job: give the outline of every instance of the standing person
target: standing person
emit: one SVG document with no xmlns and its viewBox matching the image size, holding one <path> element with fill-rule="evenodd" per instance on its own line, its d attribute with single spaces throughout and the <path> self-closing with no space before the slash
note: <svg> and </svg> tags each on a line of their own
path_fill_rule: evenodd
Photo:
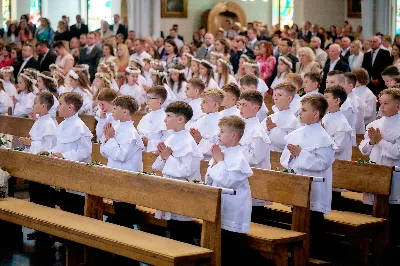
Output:
<svg viewBox="0 0 400 266">
<path fill-rule="evenodd" d="M 127 29 L 124 25 L 120 24 L 120 15 L 118 14 L 114 14 L 113 20 L 114 18 L 114 24 L 109 27 L 110 29 L 113 33 L 113 35 L 122 34 L 123 34 L 124 38 L 124 41 L 127 37 Z"/>
<path fill-rule="evenodd" d="M 27 25 L 27 20 L 25 19 L 21 19 L 19 24 L 18 31 L 19 40 L 22 41 L 26 41 L 28 39 L 32 39 L 32 33 L 29 29 Z"/>
<path fill-rule="evenodd" d="M 83 23 L 81 16 L 82 15 L 77 15 L 76 18 L 76 24 L 72 25 L 70 28 L 71 33 L 72 37 L 75 37 L 80 38 L 81 34 L 87 34 L 88 32 L 88 27 L 87 25 Z"/>
<path fill-rule="evenodd" d="M 7 33 L 3 35 L 4 40 L 6 45 L 11 43 L 16 44 L 19 42 L 19 37 L 17 25 L 15 23 L 11 23 L 8 27 Z"/>
<path fill-rule="evenodd" d="M 22 55 L 23 59 L 22 63 L 19 68 L 19 69 L 16 70 L 16 74 L 14 71 L 15 76 L 15 80 L 17 80 L 17 76 L 26 68 L 32 68 L 37 70 L 39 69 L 39 65 L 38 61 L 35 60 L 33 56 L 33 48 L 32 46 L 28 44 L 24 44 L 23 48 L 22 49 Z"/>
<path fill-rule="evenodd" d="M 40 21 L 40 26 L 37 30 L 35 36 L 35 37 L 37 40 L 38 41 L 42 41 L 47 40 L 50 44 L 53 40 L 54 33 L 52 27 L 51 29 L 50 21 L 46 18 L 40 18 L 39 23 Z"/>
<path fill-rule="evenodd" d="M 57 30 L 54 35 L 54 42 L 64 40 L 68 42 L 70 41 L 72 37 L 69 30 L 68 31 L 68 26 L 66 22 L 64 20 L 60 20 L 58 23 Z"/>
<path fill-rule="evenodd" d="M 174 66 L 178 64 L 179 60 L 178 48 L 174 41 L 175 40 L 168 39 L 170 40 L 166 40 L 165 45 L 165 54 L 161 60 L 161 61 L 165 62 L 166 67 L 167 69 Z"/>
<path fill-rule="evenodd" d="M 47 41 L 41 41 L 36 44 L 36 53 L 39 57 L 38 56 L 39 67 L 39 71 L 41 72 L 50 70 L 49 67 L 52 64 L 56 62 L 57 56 L 54 51 L 50 50 L 49 47 L 49 42 Z"/>
<path fill-rule="evenodd" d="M 364 55 L 361 51 L 361 43 L 359 40 L 355 40 L 351 43 L 350 50 L 350 55 L 348 60 L 349 64 L 351 70 L 354 70 L 360 67 L 361 67 L 363 61 Z"/>
<path fill-rule="evenodd" d="M 206 33 L 205 36 L 205 42 L 204 40 L 205 46 L 198 48 L 196 53 L 196 57 L 200 59 L 204 59 L 209 60 L 210 58 L 211 52 L 215 50 L 214 48 L 214 44 L 215 38 L 214 40 L 214 35 L 210 33 Z"/>
<path fill-rule="evenodd" d="M 333 71 L 331 70 L 336 70 L 344 72 L 350 72 L 350 69 L 348 65 L 344 61 L 340 59 L 340 46 L 337 44 L 332 44 L 329 48 L 328 53 L 329 59 L 326 64 L 323 70 L 323 79 L 320 86 L 320 92 L 323 93 L 325 88 L 326 88 L 326 82 L 328 74 L 328 72 Z"/>
<path fill-rule="evenodd" d="M 102 51 L 97 47 L 96 46 L 96 40 L 95 33 L 93 32 L 89 32 L 87 36 L 87 44 L 88 46 L 82 49 L 80 53 L 80 58 L 78 63 L 81 64 L 85 64 L 89 65 L 89 72 L 91 80 L 91 81 L 94 80 L 95 75 L 100 59 L 102 55 Z"/>
<path fill-rule="evenodd" d="M 260 70 L 261 78 L 266 82 L 264 83 L 269 84 L 269 80 L 271 77 L 275 67 L 276 62 L 276 58 L 273 55 L 273 46 L 271 42 L 263 41 L 261 41 L 259 45 L 260 49 L 260 54 L 261 55 L 257 56 L 256 60 L 260 65 Z"/>
<path fill-rule="evenodd" d="M 63 75 L 67 75 L 69 71 L 74 65 L 74 60 L 73 56 L 69 53 L 69 49 L 68 44 L 66 41 L 59 41 L 55 43 L 54 48 L 54 49 L 58 56 L 57 57 L 55 63 L 57 65 L 63 69 Z"/>
<path fill-rule="evenodd" d="M 113 35 L 113 31 L 109 29 L 109 25 L 107 21 L 103 20 L 101 23 L 100 36 L 100 41 L 103 40 L 104 40 L 109 37 Z"/>
<path fill-rule="evenodd" d="M 371 37 L 371 51 L 367 52 L 364 56 L 362 67 L 367 70 L 370 77 L 370 81 L 368 86 L 376 95 L 385 88 L 385 84 L 381 76 L 382 71 L 393 62 L 390 57 L 390 53 L 386 50 L 380 48 L 381 42 L 381 38 L 377 36 Z"/>
<path fill-rule="evenodd" d="M 343 37 L 341 40 L 341 56 L 342 60 L 348 63 L 348 59 L 350 55 L 350 47 L 351 41 L 349 37 Z"/>
</svg>

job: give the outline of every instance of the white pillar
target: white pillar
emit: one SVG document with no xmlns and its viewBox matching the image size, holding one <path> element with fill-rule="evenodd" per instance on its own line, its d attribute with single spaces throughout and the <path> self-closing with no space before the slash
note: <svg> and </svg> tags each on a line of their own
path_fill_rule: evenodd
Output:
<svg viewBox="0 0 400 266">
<path fill-rule="evenodd" d="M 121 2 L 123 1 L 119 0 L 112 0 L 111 3 L 111 24 L 113 24 L 113 17 L 116 13 L 117 14 L 121 16 Z"/>
<path fill-rule="evenodd" d="M 19 20 L 21 15 L 24 14 L 30 14 L 30 1 L 28 0 L 12 0 L 11 2 L 12 16 L 12 20 Z"/>
<path fill-rule="evenodd" d="M 135 30 L 134 24 L 135 26 L 134 13 L 135 15 L 134 6 L 134 0 L 126 0 L 127 2 L 127 13 L 128 23 L 127 21 L 128 26 L 128 30 Z"/>
<path fill-rule="evenodd" d="M 79 15 L 80 14 L 82 19 L 83 19 L 85 24 L 88 25 L 88 5 L 87 7 L 88 1 L 86 0 L 81 0 L 80 3 L 80 11 Z M 72 23 L 76 23 L 75 19 L 74 17 L 74 22 Z"/>
<path fill-rule="evenodd" d="M 145 7 L 145 0 L 139 0 L 139 7 L 140 5 L 139 12 L 139 22 L 140 32 L 140 36 L 143 37 L 146 35 L 146 28 L 145 24 L 149 22 L 145 22 L 150 20 L 150 17 L 146 16 Z"/>
<path fill-rule="evenodd" d="M 380 0 L 376 2 L 375 23 L 375 32 L 380 32 L 384 34 L 389 34 L 390 10 L 390 0 Z"/>
<path fill-rule="evenodd" d="M 153 20 L 151 15 L 151 1 L 147 0 L 141 0 L 142 2 L 141 22 L 142 30 L 143 28 L 142 36 L 150 36 L 151 34 L 151 21 Z"/>
<path fill-rule="evenodd" d="M 363 35 L 364 39 L 368 39 L 372 37 L 374 35 L 374 31 L 373 27 L 374 23 L 374 1 L 372 0 L 363 0 L 361 1 L 362 9 L 362 19 Z"/>
<path fill-rule="evenodd" d="M 42 0 L 41 3 L 41 16 L 45 18 L 48 18 L 49 16 L 48 1 L 49 0 Z"/>
<path fill-rule="evenodd" d="M 152 35 L 153 39 L 160 37 L 161 27 L 160 28 L 161 10 L 161 0 L 153 0 L 152 2 L 153 6 L 152 8 L 153 14 L 152 12 L 153 22 L 153 28 Z"/>
</svg>

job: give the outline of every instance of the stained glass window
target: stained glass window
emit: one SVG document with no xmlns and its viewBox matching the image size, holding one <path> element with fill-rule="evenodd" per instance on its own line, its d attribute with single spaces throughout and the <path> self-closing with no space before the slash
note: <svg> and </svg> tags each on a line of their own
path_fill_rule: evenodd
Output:
<svg viewBox="0 0 400 266">
<path fill-rule="evenodd" d="M 101 21 L 104 20 L 108 22 L 109 24 L 111 21 L 111 1 L 109 0 L 88 0 L 88 26 L 90 31 L 98 30 L 101 26 Z"/>
<path fill-rule="evenodd" d="M 396 13 L 396 34 L 400 34 L 400 0 L 397 0 Z"/>
<path fill-rule="evenodd" d="M 11 0 L 2 0 L 2 24 L 3 28 L 6 28 L 6 21 L 10 19 L 11 17 Z"/>
<path fill-rule="evenodd" d="M 41 0 L 30 0 L 30 22 L 31 20 L 33 24 L 36 24 L 38 20 L 41 16 Z"/>
<path fill-rule="evenodd" d="M 294 14 L 294 0 L 280 0 L 279 13 L 280 28 L 283 29 L 284 25 L 289 25 L 290 28 L 293 24 Z"/>
</svg>

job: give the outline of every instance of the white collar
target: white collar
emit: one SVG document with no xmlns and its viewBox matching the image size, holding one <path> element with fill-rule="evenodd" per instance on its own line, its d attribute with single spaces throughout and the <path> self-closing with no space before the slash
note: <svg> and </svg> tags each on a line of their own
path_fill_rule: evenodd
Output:
<svg viewBox="0 0 400 266">
<path fill-rule="evenodd" d="M 176 158 L 185 156 L 187 154 L 191 153 L 193 157 L 203 159 L 203 154 L 202 154 L 193 138 L 189 132 L 189 131 L 185 129 L 177 132 L 174 131 L 164 142 L 166 146 L 171 148 L 172 150 L 172 155 Z"/>
<path fill-rule="evenodd" d="M 322 122 L 324 127 L 328 134 L 333 134 L 336 132 L 351 132 L 352 136 L 354 136 L 354 132 L 352 128 L 349 124 L 346 118 L 340 110 L 339 111 L 332 113 L 328 113 L 323 117 Z"/>
<path fill-rule="evenodd" d="M 246 124 L 244 133 L 240 141 L 241 146 L 242 145 L 246 145 L 251 144 L 251 143 L 255 137 L 260 137 L 263 139 L 264 143 L 271 143 L 271 142 L 265 130 L 263 129 L 258 117 L 257 116 L 250 118 L 244 120 Z"/>
<path fill-rule="evenodd" d="M 152 135 L 160 133 L 162 131 L 167 130 L 164 120 L 165 118 L 165 112 L 162 108 L 158 110 L 152 111 L 144 116 L 142 118 L 137 126 L 138 131 L 143 135 Z"/>
</svg>

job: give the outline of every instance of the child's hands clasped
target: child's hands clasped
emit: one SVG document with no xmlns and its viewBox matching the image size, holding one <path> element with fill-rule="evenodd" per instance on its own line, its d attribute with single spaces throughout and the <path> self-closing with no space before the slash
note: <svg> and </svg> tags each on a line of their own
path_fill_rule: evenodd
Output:
<svg viewBox="0 0 400 266">
<path fill-rule="evenodd" d="M 198 145 L 202 139 L 201 133 L 199 132 L 200 131 L 194 128 L 191 128 L 190 131 L 190 133 Z"/>
<path fill-rule="evenodd" d="M 104 132 L 105 140 L 106 141 L 109 139 L 114 137 L 115 136 L 115 132 L 114 128 L 113 128 L 111 123 L 107 123 L 104 128 Z"/>
<path fill-rule="evenodd" d="M 299 156 L 299 155 L 301 152 L 302 148 L 298 145 L 288 144 L 287 147 L 292 156 L 295 157 Z"/>
<path fill-rule="evenodd" d="M 375 145 L 379 143 L 382 139 L 382 136 L 379 128 L 375 129 L 371 127 L 371 128 L 368 129 L 368 135 L 370 139 L 370 143 L 371 145 Z"/>
<path fill-rule="evenodd" d="M 220 146 L 216 144 L 213 144 L 211 154 L 212 152 L 212 157 L 214 161 L 214 165 L 224 160 L 224 155 L 221 150 Z"/>
<path fill-rule="evenodd" d="M 172 149 L 171 148 L 166 146 L 164 142 L 160 142 L 157 146 L 157 152 L 160 157 L 164 160 L 167 160 L 172 153 Z"/>
</svg>

